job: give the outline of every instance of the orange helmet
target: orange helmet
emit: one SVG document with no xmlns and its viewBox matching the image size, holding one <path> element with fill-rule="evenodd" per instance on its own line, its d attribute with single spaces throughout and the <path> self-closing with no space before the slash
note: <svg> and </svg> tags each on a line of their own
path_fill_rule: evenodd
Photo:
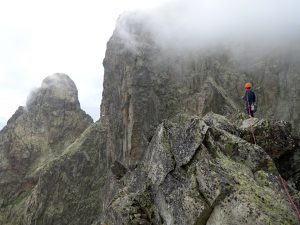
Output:
<svg viewBox="0 0 300 225">
<path fill-rule="evenodd" d="M 251 89 L 252 85 L 251 83 L 245 83 L 245 87 L 244 85 L 245 89 Z"/>
</svg>

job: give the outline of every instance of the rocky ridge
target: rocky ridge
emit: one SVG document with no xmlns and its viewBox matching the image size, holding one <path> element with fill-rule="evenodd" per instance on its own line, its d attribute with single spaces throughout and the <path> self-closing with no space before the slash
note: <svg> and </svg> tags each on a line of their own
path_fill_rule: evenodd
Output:
<svg viewBox="0 0 300 225">
<path fill-rule="evenodd" d="M 158 126 L 147 149 L 145 156 L 135 169 L 131 171 L 127 169 L 120 163 L 114 163 L 110 168 L 106 156 L 108 143 L 107 138 L 110 125 L 102 121 L 96 122 L 87 129 L 68 147 L 57 157 L 44 164 L 40 169 L 39 175 L 35 183 L 23 190 L 9 205 L 2 205 L 1 223 L 9 224 L 120 224 L 120 220 L 125 224 L 265 224 L 271 222 L 275 224 L 297 224 L 297 218 L 279 181 L 279 174 L 274 160 L 287 151 L 298 152 L 299 147 L 292 135 L 290 127 L 287 123 L 254 119 L 245 120 L 242 126 L 237 126 L 220 115 L 210 113 L 202 118 L 186 114 L 180 114 L 169 120 L 166 120 Z M 266 143 L 276 141 L 280 145 L 291 147 L 281 151 L 271 148 L 266 150 L 261 147 Z M 260 145 L 254 145 L 249 133 L 254 126 L 257 140 Z M 291 195 L 295 196 L 298 191 L 290 186 Z M 265 132 L 269 129 L 273 129 L 274 133 Z M 9 213 L 3 216 L 3 212 Z"/>
<path fill-rule="evenodd" d="M 275 140 L 284 145 L 292 144 L 293 151 L 296 151 L 292 135 L 285 132 L 289 129 L 283 124 L 260 120 L 253 121 L 249 119 L 240 128 L 233 124 L 224 117 L 216 114 L 208 114 L 201 119 L 197 116 L 179 115 L 173 119 L 165 121 L 159 125 L 150 143 L 145 156 L 137 168 L 123 178 L 119 189 L 107 208 L 104 219 L 101 224 L 117 224 L 121 221 L 126 224 L 269 224 L 298 224 L 297 219 L 289 203 L 280 183 L 279 174 L 272 159 L 285 152 L 276 151 L 269 154 L 259 145 L 253 144 L 240 137 L 246 137 L 254 122 L 256 123 L 258 142 L 262 143 L 268 140 Z M 264 128 L 277 128 L 273 135 L 286 135 L 283 139 L 268 137 L 269 133 L 264 133 Z M 265 123 L 270 123 L 266 127 L 261 125 Z"/>
</svg>

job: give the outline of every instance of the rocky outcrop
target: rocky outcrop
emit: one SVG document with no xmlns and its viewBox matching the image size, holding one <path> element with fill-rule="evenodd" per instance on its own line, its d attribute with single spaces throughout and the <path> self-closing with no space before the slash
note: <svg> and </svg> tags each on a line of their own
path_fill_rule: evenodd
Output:
<svg viewBox="0 0 300 225">
<path fill-rule="evenodd" d="M 6 217 L 6 221 L 10 221 L 14 224 L 39 224 L 43 225 L 54 224 L 63 224 L 68 225 L 75 224 L 91 224 L 101 214 L 104 201 L 106 197 L 103 186 L 109 181 L 106 177 L 107 173 L 104 154 L 106 145 L 106 126 L 99 122 L 92 125 L 82 133 L 79 138 L 68 147 L 61 155 L 42 166 L 33 188 L 24 193 L 18 197 L 18 202 L 14 202 L 10 209 L 10 214 Z"/>
<path fill-rule="evenodd" d="M 142 160 L 134 170 L 128 171 L 121 163 L 115 162 L 109 170 L 106 156 L 109 125 L 100 120 L 91 126 L 59 156 L 44 164 L 39 170 L 38 175 L 32 185 L 18 195 L 10 205 L 1 207 L 2 211 L 11 212 L 1 219 L 12 224 L 120 224 L 120 220 L 125 224 L 265 224 L 271 221 L 274 224 L 297 224 L 297 218 L 279 181 L 279 174 L 272 159 L 263 148 L 248 141 L 245 134 L 250 130 L 246 126 L 254 121 L 245 121 L 244 125 L 240 127 L 228 121 L 225 117 L 211 113 L 202 118 L 185 114 L 179 114 L 170 120 L 166 120 L 158 126 Z M 285 142 L 290 134 L 287 127 L 275 121 L 268 121 L 269 126 L 278 132 L 272 141 Z M 257 135 L 266 140 L 270 134 L 264 131 L 266 121 L 256 121 Z M 292 187 L 291 193 L 297 193 Z"/>
<path fill-rule="evenodd" d="M 4 216 L 17 201 L 21 201 L 34 187 L 38 181 L 39 173 L 41 167 L 62 153 L 69 145 L 73 143 L 86 128 L 93 122 L 90 116 L 80 109 L 80 105 L 78 99 L 77 89 L 73 81 L 65 74 L 55 74 L 46 78 L 39 89 L 33 91 L 28 99 L 26 107 L 20 107 L 7 123 L 0 133 L 0 182 L 1 212 L 0 221 L 5 221 Z"/>
<path fill-rule="evenodd" d="M 300 190 L 300 168 L 299 170 L 300 154 L 299 137 L 294 136 L 292 131 L 291 124 L 284 121 L 273 121 L 253 119 L 252 121 L 248 120 L 244 121 L 241 127 L 242 129 L 242 137 L 248 141 L 254 142 L 263 148 L 274 161 L 280 173 L 289 181 L 292 186 L 298 190 Z M 298 198 L 295 199 L 299 202 Z"/>
<path fill-rule="evenodd" d="M 125 224 L 251 224 L 297 224 L 297 218 L 280 183 L 279 174 L 272 159 L 262 147 L 251 143 L 242 138 L 245 127 L 237 127 L 222 116 L 214 114 L 209 114 L 202 118 L 196 116 L 178 115 L 174 119 L 165 121 L 159 125 L 148 147 L 144 158 L 137 168 L 123 177 L 121 181 L 122 186 L 110 203 L 103 219 L 95 224 L 117 224 L 121 221 Z M 281 135 L 285 138 L 274 137 L 273 141 L 286 142 L 286 133 L 282 132 L 282 124 L 269 122 L 271 127 L 278 130 L 274 135 Z M 262 131 L 257 133 L 266 139 L 269 134 L 263 131 L 264 127 L 262 124 L 267 121 L 257 121 L 256 128 Z"/>
</svg>

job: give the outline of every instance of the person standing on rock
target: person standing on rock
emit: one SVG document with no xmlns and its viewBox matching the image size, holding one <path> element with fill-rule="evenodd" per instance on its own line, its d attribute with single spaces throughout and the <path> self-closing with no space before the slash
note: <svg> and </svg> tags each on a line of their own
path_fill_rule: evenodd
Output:
<svg viewBox="0 0 300 225">
<path fill-rule="evenodd" d="M 252 84 L 250 83 L 245 83 L 245 86 L 244 86 L 246 90 L 245 95 L 244 94 L 243 99 L 245 103 L 245 108 L 246 112 L 250 117 L 254 117 L 255 107 L 255 95 L 253 91 L 251 90 Z"/>
</svg>

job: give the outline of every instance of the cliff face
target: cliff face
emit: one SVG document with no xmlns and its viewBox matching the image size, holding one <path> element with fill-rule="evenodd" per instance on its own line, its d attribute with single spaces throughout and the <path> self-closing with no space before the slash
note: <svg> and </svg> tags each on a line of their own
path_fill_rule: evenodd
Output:
<svg viewBox="0 0 300 225">
<path fill-rule="evenodd" d="M 239 152 L 237 158 L 233 152 L 228 154 L 226 145 L 236 145 L 235 141 L 224 144 L 217 143 L 223 136 L 219 133 L 212 135 L 213 142 L 210 146 L 205 137 L 203 143 L 206 150 L 193 142 L 198 138 L 188 136 L 183 130 L 174 131 L 161 123 L 182 113 L 201 117 L 211 111 L 227 116 L 235 124 L 239 124 L 245 108 L 241 99 L 244 93 L 243 84 L 248 81 L 253 82 L 259 108 L 256 116 L 269 119 L 258 121 L 251 125 L 245 125 L 240 128 L 245 130 L 239 134 L 239 129 L 233 127 L 233 133 L 245 141 L 253 143 L 253 131 L 258 144 L 275 162 L 277 167 L 284 176 L 297 186 L 299 182 L 299 173 L 297 168 L 299 145 L 297 139 L 291 135 L 290 124 L 267 121 L 273 119 L 290 121 L 295 132 L 299 129 L 299 95 L 297 87 L 299 83 L 300 64 L 298 54 L 291 49 L 283 51 L 272 51 L 262 54 L 253 54 L 251 46 L 245 45 L 232 50 L 232 46 L 221 46 L 218 50 L 194 49 L 169 48 L 159 45 L 155 37 L 161 35 L 148 28 L 147 18 L 136 14 L 131 14 L 120 18 L 116 29 L 107 46 L 107 52 L 104 61 L 105 72 L 103 97 L 101 107 L 101 115 L 111 126 L 108 131 L 108 158 L 111 163 L 115 162 L 129 168 L 135 168 L 132 174 L 122 180 L 126 183 L 116 195 L 107 210 L 103 222 L 109 224 L 116 224 L 120 221 L 136 224 L 143 223 L 148 224 L 249 224 L 253 223 L 264 224 L 268 221 L 280 221 L 279 224 L 289 220 L 283 214 L 293 217 L 289 209 L 275 220 L 273 215 L 280 213 L 265 208 L 268 200 L 256 201 L 256 196 L 279 196 L 275 188 L 280 186 L 274 165 L 269 168 L 271 160 L 252 149 L 244 152 L 240 147 L 232 147 Z M 208 190 L 218 182 L 213 178 L 213 174 L 223 179 L 231 180 L 232 176 L 239 180 L 237 183 L 251 183 L 255 189 L 233 185 L 234 190 L 241 190 L 234 194 L 224 189 L 207 193 L 200 188 L 207 181 Z M 196 169 L 195 164 L 207 165 L 200 159 L 211 158 L 218 165 L 218 169 L 208 175 L 210 181 L 205 180 L 205 175 L 192 174 Z M 221 155 L 209 152 L 206 156 L 199 156 L 197 163 L 191 159 L 193 155 L 202 154 L 208 149 L 222 151 Z M 173 132 L 182 132 L 180 145 L 176 147 L 176 136 Z M 272 183 L 272 193 L 266 193 L 267 187 L 259 186 L 263 183 Z M 272 202 L 272 206 L 282 212 L 280 199 L 278 203 Z M 224 153 L 229 164 L 222 164 Z M 211 171 L 213 163 L 203 170 Z M 286 223 L 297 224 L 295 218 Z M 180 155 L 189 153 L 191 158 Z M 229 208 L 238 210 L 231 212 L 227 212 Z M 248 168 L 241 169 L 239 163 Z M 238 171 L 245 175 L 242 179 Z M 251 157 L 243 160 L 239 157 Z M 194 127 L 194 132 L 201 132 Z M 180 122 L 178 126 L 186 126 Z M 177 152 L 175 148 L 183 148 Z M 250 209 L 254 204 L 256 209 Z M 234 168 L 227 168 L 234 164 Z M 293 163 L 288 166 L 288 161 Z M 253 192 L 258 195 L 253 197 Z M 182 158 L 183 162 L 177 162 Z M 260 158 L 257 162 L 256 157 Z"/>
<path fill-rule="evenodd" d="M 291 49 L 273 51 L 263 54 L 256 53 L 251 47 L 246 45 L 234 47 L 230 46 L 221 46 L 216 49 L 188 49 L 180 48 L 180 43 L 175 46 L 167 47 L 159 45 L 155 40 L 160 35 L 147 26 L 151 16 L 146 18 L 138 14 L 129 14 L 120 18 L 116 29 L 108 44 L 107 52 L 104 62 L 105 72 L 103 98 L 101 108 L 101 115 L 107 117 L 112 125 L 112 129 L 109 133 L 113 141 L 110 152 L 110 159 L 122 161 L 125 165 L 134 166 L 143 154 L 143 150 L 151 138 L 155 128 L 163 119 L 168 118 L 180 112 L 187 112 L 201 116 L 210 111 L 230 116 L 244 111 L 241 98 L 244 94 L 243 84 L 249 80 L 253 83 L 259 108 L 256 117 L 283 120 L 291 122 L 296 131 L 300 128 L 299 112 L 300 106 L 299 102 L 300 66 L 299 56 Z"/>
<path fill-rule="evenodd" d="M 98 225 L 111 224 L 250 224 L 298 224 L 297 218 L 280 183 L 279 172 L 289 181 L 289 190 L 292 196 L 299 194 L 299 140 L 292 131 L 292 127 L 297 128 L 299 119 L 294 110 L 299 109 L 299 94 L 295 85 L 299 84 L 299 57 L 276 55 L 265 58 L 253 57 L 245 64 L 226 48 L 217 51 L 175 50 L 158 45 L 153 34 L 145 25 L 147 21 L 133 14 L 121 18 L 113 35 L 108 43 L 104 65 L 105 69 L 103 99 L 101 105 L 101 119 L 95 123 L 80 108 L 75 84 L 67 75 L 59 74 L 48 77 L 43 81 L 42 86 L 31 94 L 25 107 L 20 107 L 8 122 L 7 126 L 0 132 L 0 223 L 33 225 L 66 224 Z M 242 99 L 244 82 L 250 80 L 254 84 L 259 104 L 259 116 L 267 119 L 244 119 Z M 276 121 L 271 118 L 285 119 L 291 122 Z M 299 201 L 293 198 L 298 206 Z"/>
</svg>

